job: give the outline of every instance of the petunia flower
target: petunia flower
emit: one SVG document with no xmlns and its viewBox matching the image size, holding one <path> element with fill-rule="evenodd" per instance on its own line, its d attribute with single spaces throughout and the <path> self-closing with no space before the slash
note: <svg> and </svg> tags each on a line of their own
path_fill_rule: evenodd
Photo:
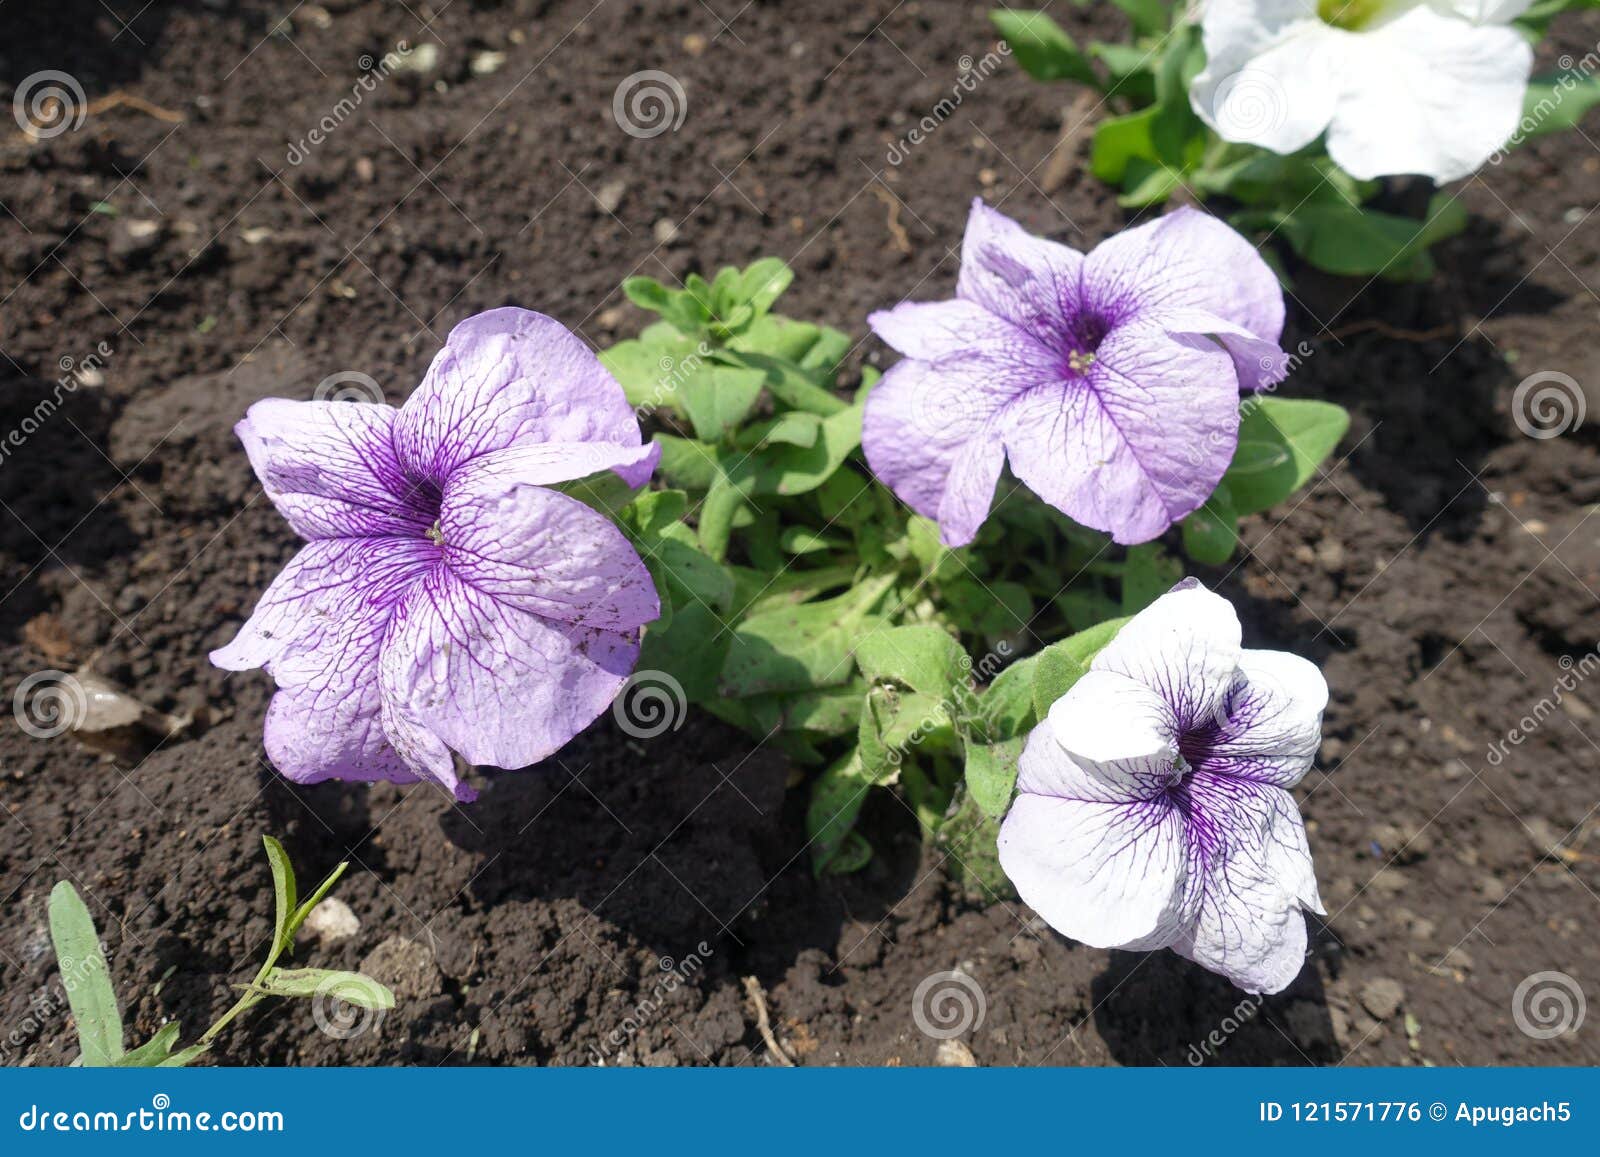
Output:
<svg viewBox="0 0 1600 1157">
<path fill-rule="evenodd" d="M 459 323 L 404 406 L 270 399 L 255 403 L 236 428 L 267 495 L 306 544 L 272 583 L 233 641 L 210 655 L 225 670 L 266 669 L 278 685 L 265 720 L 265 748 L 280 773 L 302 784 L 331 779 L 437 782 L 465 801 L 476 794 L 457 779 L 452 749 L 472 763 L 517 768 L 545 759 L 605 710 L 635 666 L 641 626 L 660 615 L 652 580 L 631 545 L 604 515 L 549 487 L 608 469 L 637 486 L 652 473 L 659 449 L 645 445 L 622 389 L 581 341 L 549 316 L 503 307 Z"/>
<path fill-rule="evenodd" d="M 1328 688 L 1314 664 L 1288 653 L 1241 649 L 1241 626 L 1230 604 L 1189 578 L 1129 622 L 1028 738 L 1019 764 L 1018 797 L 1001 825 L 999 860 L 1023 900 L 1059 932 L 1094 947 L 1138 950 L 1170 947 L 1251 992 L 1277 992 L 1300 972 L 1308 941 L 1302 909 L 1323 912 L 1299 810 L 1288 790 L 1304 776 L 1318 747 Z"/>
<path fill-rule="evenodd" d="M 1190 86 L 1194 111 L 1225 139 L 1252 143 L 1281 154 L 1295 153 L 1326 132 L 1327 153 L 1342 169 L 1361 180 L 1396 174 L 1424 174 L 1442 183 L 1470 175 L 1512 137 L 1520 120 L 1533 58 L 1531 46 L 1510 23 L 1531 6 L 1529 0 L 1205 0 L 1201 20 L 1207 64 Z"/>
<path fill-rule="evenodd" d="M 1147 542 L 1205 503 L 1230 463 L 1237 442 L 1240 390 L 1271 386 L 1286 375 L 1288 358 L 1278 345 L 1285 314 L 1280 284 L 1249 242 L 1205 212 L 1184 209 L 1111 238 L 1085 256 L 1061 244 L 1028 235 L 1018 224 L 975 199 L 966 229 L 955 301 L 908 303 L 869 316 L 874 332 L 903 355 L 868 396 L 862 446 L 874 473 L 916 512 L 937 521 L 946 546 L 969 544 L 986 518 L 1004 462 L 1035 494 L 1084 525 L 1109 532 L 1120 544 Z"/>
</svg>

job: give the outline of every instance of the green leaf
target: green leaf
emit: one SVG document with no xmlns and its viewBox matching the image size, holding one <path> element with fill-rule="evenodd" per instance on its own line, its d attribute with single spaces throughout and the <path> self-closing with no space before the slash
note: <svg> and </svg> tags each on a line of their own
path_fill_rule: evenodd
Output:
<svg viewBox="0 0 1600 1157">
<path fill-rule="evenodd" d="M 1173 559 L 1156 542 L 1130 547 L 1123 565 L 1121 611 L 1126 616 L 1131 616 L 1148 606 L 1183 578 L 1182 566 Z"/>
<path fill-rule="evenodd" d="M 804 692 L 848 682 L 856 670 L 851 652 L 861 637 L 876 626 L 869 614 L 893 584 L 894 576 L 883 576 L 833 599 L 751 615 L 732 632 L 732 643 L 720 679 L 721 693 L 734 697 L 783 692 Z"/>
<path fill-rule="evenodd" d="M 949 815 L 938 828 L 936 839 L 939 845 L 947 851 L 949 871 L 971 900 L 984 903 L 1015 898 L 1015 891 L 999 862 L 997 842 L 1000 821 L 982 810 L 970 792 L 963 792 Z"/>
<path fill-rule="evenodd" d="M 853 751 L 827 769 L 813 782 L 807 808 L 806 827 L 814 872 L 822 874 L 840 853 L 853 829 L 866 795 L 876 782 L 863 769 L 858 752 Z"/>
<path fill-rule="evenodd" d="M 1238 545 L 1238 515 L 1226 483 L 1220 483 L 1218 488 L 1201 508 L 1183 521 L 1182 528 L 1182 539 L 1185 551 L 1195 561 L 1208 565 L 1219 566 L 1226 564 L 1232 557 Z"/>
<path fill-rule="evenodd" d="M 849 408 L 849 404 L 831 391 L 818 373 L 786 360 L 755 351 L 727 351 L 722 352 L 723 357 L 739 365 L 764 374 L 763 383 L 774 398 L 784 406 L 822 416 L 830 416 Z"/>
<path fill-rule="evenodd" d="M 1600 77 L 1568 71 L 1560 74 L 1535 76 L 1530 82 L 1524 101 L 1522 121 L 1513 141 L 1541 136 L 1576 127 L 1590 109 L 1600 104 Z"/>
<path fill-rule="evenodd" d="M 63 880 L 54 886 L 48 901 L 48 923 L 62 981 L 77 1028 L 82 1064 L 91 1068 L 113 1065 L 123 1054 L 123 1025 L 95 925 L 85 903 L 71 884 Z"/>
<path fill-rule="evenodd" d="M 1041 11 L 1022 11 L 1002 8 L 990 11 L 990 19 L 1021 65 L 1033 78 L 1044 81 L 1072 80 L 1100 87 L 1088 58 L 1078 49 L 1074 41 L 1052 18 Z"/>
<path fill-rule="evenodd" d="M 1145 36 L 1156 35 L 1168 29 L 1171 16 L 1166 0 L 1113 0 L 1114 5 L 1129 15 L 1136 36 Z"/>
<path fill-rule="evenodd" d="M 174 1052 L 159 1062 L 156 1067 L 185 1067 L 202 1055 L 209 1051 L 211 1046 L 207 1044 L 196 1044 Z"/>
<path fill-rule="evenodd" d="M 718 698 L 717 680 L 731 645 L 732 636 L 719 615 L 699 601 L 687 601 L 676 606 L 670 626 L 661 631 L 647 631 L 641 647 L 638 669 L 667 671 L 678 679 L 690 701 L 707 707 Z M 751 732 L 758 738 L 765 734 L 764 729 Z"/>
<path fill-rule="evenodd" d="M 995 678 L 979 698 L 979 724 L 985 740 L 991 743 L 1002 742 L 1020 736 L 1035 725 L 1037 719 L 1033 699 L 1033 684 L 1037 658 L 1030 658 L 1013 664 Z"/>
<path fill-rule="evenodd" d="M 341 862 L 322 881 L 294 912 L 289 921 L 288 932 L 291 939 L 316 907 L 328 894 L 347 869 L 349 862 Z"/>
<path fill-rule="evenodd" d="M 1305 261 L 1327 272 L 1348 276 L 1387 275 L 1416 281 L 1433 269 L 1426 250 L 1434 243 L 1460 232 L 1467 220 L 1466 209 L 1453 194 L 1435 194 L 1426 217 L 1421 220 L 1355 207 L 1342 200 L 1305 204 L 1289 214 L 1275 214 L 1273 222 L 1294 249 Z"/>
<path fill-rule="evenodd" d="M 1046 718 L 1052 705 L 1067 693 L 1086 672 L 1086 665 L 1064 649 L 1052 646 L 1039 653 L 1034 669 L 1033 695 L 1035 716 L 1041 720 Z"/>
<path fill-rule="evenodd" d="M 681 406 L 693 425 L 697 439 L 707 442 L 720 442 L 730 429 L 737 427 L 744 422 L 760 397 L 765 377 L 762 371 L 706 365 L 683 382 L 680 388 Z"/>
<path fill-rule="evenodd" d="M 969 744 L 966 751 L 965 781 L 971 798 L 985 814 L 995 818 L 1003 817 L 1010 805 L 1017 777 L 1017 763 L 1025 742 L 1024 738 L 1020 737 L 992 745 Z"/>
<path fill-rule="evenodd" d="M 1131 162 L 1139 158 L 1159 168 L 1161 160 L 1152 135 L 1160 109 L 1154 106 L 1133 113 L 1105 119 L 1096 128 L 1091 147 L 1091 169 L 1095 176 L 1109 184 L 1122 186 Z"/>
<path fill-rule="evenodd" d="M 300 969 L 274 969 L 261 981 L 260 989 L 270 995 L 287 998 L 330 997 L 368 1010 L 390 1010 L 396 1005 L 393 992 L 383 984 L 359 972 L 310 968 Z"/>
<path fill-rule="evenodd" d="M 169 1057 L 179 1034 L 179 1023 L 174 1021 L 163 1025 L 148 1042 L 125 1053 L 114 1062 L 115 1067 L 156 1067 L 162 1065 Z"/>
<path fill-rule="evenodd" d="M 939 628 L 925 625 L 907 625 L 871 634 L 861 639 L 856 649 L 856 659 L 864 676 L 870 681 L 894 681 L 925 695 L 945 697 L 964 681 L 972 663 L 958 641 Z"/>
<path fill-rule="evenodd" d="M 759 260 L 746 267 L 739 280 L 738 292 L 741 300 L 749 305 L 757 316 L 766 314 L 777 299 L 783 294 L 793 281 L 794 273 L 781 258 L 768 257 Z"/>
<path fill-rule="evenodd" d="M 1245 403 L 1236 453 L 1224 479 L 1239 517 L 1268 509 L 1294 493 L 1315 474 L 1320 464 L 1330 455 L 1349 427 L 1349 414 L 1337 405 L 1320 401 L 1262 396 Z"/>
<path fill-rule="evenodd" d="M 290 923 L 296 909 L 297 901 L 296 881 L 293 867 L 281 843 L 271 836 L 263 836 L 263 841 L 269 862 L 273 881 L 275 906 L 274 917 L 274 938 L 269 962 L 292 948 L 292 934 Z"/>
</svg>

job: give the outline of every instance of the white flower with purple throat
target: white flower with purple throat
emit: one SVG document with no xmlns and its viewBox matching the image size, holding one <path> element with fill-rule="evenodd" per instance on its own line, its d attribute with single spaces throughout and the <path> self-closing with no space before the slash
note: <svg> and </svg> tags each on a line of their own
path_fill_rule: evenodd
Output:
<svg viewBox="0 0 1600 1157">
<path fill-rule="evenodd" d="M 1315 665 L 1284 652 L 1242 649 L 1239 619 L 1227 601 L 1188 578 L 1128 623 L 1029 736 L 1019 764 L 1018 794 L 998 839 L 1001 863 L 1022 898 L 1059 932 L 1094 947 L 1139 950 L 1171 948 L 1252 992 L 1277 992 L 1295 980 L 1306 957 L 1307 931 L 1302 909 L 1323 912 L 1299 808 L 1289 791 L 1307 773 L 1319 745 L 1328 687 Z"/>
</svg>

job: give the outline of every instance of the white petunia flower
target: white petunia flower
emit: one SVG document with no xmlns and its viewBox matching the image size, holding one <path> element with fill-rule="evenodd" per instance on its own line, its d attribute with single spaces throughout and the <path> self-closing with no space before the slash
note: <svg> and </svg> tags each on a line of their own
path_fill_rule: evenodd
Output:
<svg viewBox="0 0 1600 1157">
<path fill-rule="evenodd" d="M 1400 174 L 1424 174 L 1442 183 L 1470 175 L 1513 136 L 1520 118 L 1533 58 L 1531 46 L 1509 23 L 1527 10 L 1532 0 L 1207 0 L 1200 18 L 1208 63 L 1190 87 L 1194 111 L 1224 138 L 1287 154 L 1307 146 L 1326 130 L 1328 154 L 1342 169 L 1361 180 Z"/>
<path fill-rule="evenodd" d="M 1129 622 L 1029 736 L 1019 762 L 1018 794 L 1000 830 L 998 858 L 1022 899 L 1057 930 L 1093 947 L 1145 950 L 1169 947 L 1253 992 L 1277 992 L 1301 971 L 1308 942 L 1303 910 L 1323 912 L 1300 812 L 1289 791 L 1309 769 L 1319 745 L 1328 687 L 1314 664 L 1288 653 L 1242 649 L 1240 620 L 1226 600 L 1188 578 Z"/>
</svg>

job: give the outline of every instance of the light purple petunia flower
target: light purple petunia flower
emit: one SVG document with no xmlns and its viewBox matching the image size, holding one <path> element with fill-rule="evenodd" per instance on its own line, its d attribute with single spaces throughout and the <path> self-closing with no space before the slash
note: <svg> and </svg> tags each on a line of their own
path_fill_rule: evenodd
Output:
<svg viewBox="0 0 1600 1157">
<path fill-rule="evenodd" d="M 602 514 L 548 487 L 610 468 L 633 486 L 647 481 L 660 451 L 644 444 L 622 389 L 584 344 L 555 320 L 535 312 L 504 307 L 469 318 L 455 328 L 405 406 L 269 399 L 254 404 L 236 428 L 265 491 L 296 532 L 310 540 L 276 578 L 234 640 L 210 658 L 229 671 L 265 667 L 278 684 L 264 724 L 266 750 L 281 773 L 301 784 L 334 779 L 438 782 L 465 801 L 476 794 L 456 777 L 452 748 L 472 763 L 517 768 L 548 757 L 605 710 L 635 666 L 641 626 L 660 615 L 653 582 L 631 544 Z"/>
<path fill-rule="evenodd" d="M 1272 386 L 1287 374 L 1288 357 L 1278 344 L 1284 321 L 1283 292 L 1270 269 L 1246 240 L 1211 215 L 1187 208 L 1110 238 L 1086 256 L 1063 245 L 1028 235 L 1017 223 L 975 199 L 968 222 L 955 301 L 903 304 L 868 319 L 877 335 L 904 355 L 868 397 L 862 443 L 872 470 L 917 513 L 938 521 L 946 546 L 966 545 L 986 519 L 1004 462 L 1039 497 L 1086 526 L 1109 532 L 1119 544 L 1147 542 L 1206 502 L 1231 461 L 1239 429 L 1239 390 Z"/>
<path fill-rule="evenodd" d="M 1305 775 L 1318 748 L 1328 687 L 1314 664 L 1288 653 L 1241 649 L 1241 628 L 1231 605 L 1190 578 L 1129 622 L 1028 738 L 1019 764 L 1018 797 L 1001 826 L 999 860 L 1023 899 L 1059 932 L 1094 947 L 1145 950 L 1169 947 L 1253 992 L 1279 992 L 1299 974 L 1307 948 L 1304 909 L 1323 912 L 1301 817 L 1289 789 Z"/>
</svg>

